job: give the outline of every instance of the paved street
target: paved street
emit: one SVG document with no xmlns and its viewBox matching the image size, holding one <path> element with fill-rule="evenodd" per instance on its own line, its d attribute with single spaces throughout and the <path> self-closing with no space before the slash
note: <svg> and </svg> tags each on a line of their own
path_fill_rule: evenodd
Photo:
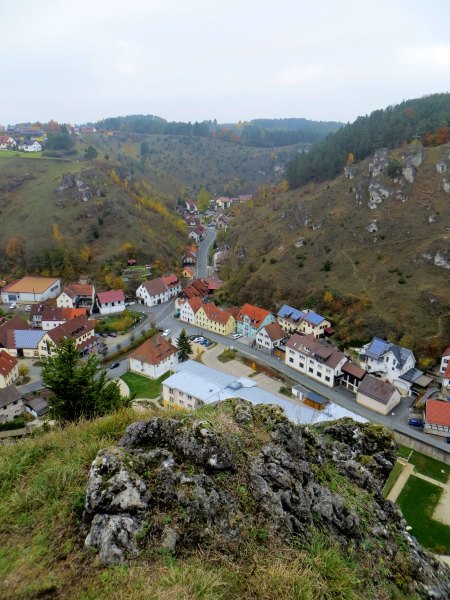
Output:
<svg viewBox="0 0 450 600">
<path fill-rule="evenodd" d="M 199 246 L 197 257 L 197 277 L 202 278 L 207 277 L 208 256 L 209 250 L 211 246 L 214 242 L 216 235 L 216 230 L 211 227 L 207 227 L 206 234 L 204 239 Z"/>
</svg>

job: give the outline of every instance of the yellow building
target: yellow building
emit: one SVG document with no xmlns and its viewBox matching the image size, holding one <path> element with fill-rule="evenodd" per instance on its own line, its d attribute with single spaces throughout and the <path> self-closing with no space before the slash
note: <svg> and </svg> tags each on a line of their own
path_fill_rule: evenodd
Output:
<svg viewBox="0 0 450 600">
<path fill-rule="evenodd" d="M 235 331 L 236 323 L 235 319 L 231 313 L 218 307 L 211 301 L 201 305 L 201 306 L 195 315 L 195 324 L 200 328 L 223 335 L 229 335 Z"/>
</svg>

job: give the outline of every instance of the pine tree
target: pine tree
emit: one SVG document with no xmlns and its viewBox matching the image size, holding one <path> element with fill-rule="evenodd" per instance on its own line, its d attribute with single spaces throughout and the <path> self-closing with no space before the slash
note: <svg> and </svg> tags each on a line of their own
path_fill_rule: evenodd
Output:
<svg viewBox="0 0 450 600">
<path fill-rule="evenodd" d="M 191 353 L 192 353 L 192 349 L 191 344 L 187 335 L 185 329 L 182 329 L 178 339 L 178 347 L 179 351 L 178 355 L 181 362 L 184 362 L 188 360 Z"/>
<path fill-rule="evenodd" d="M 107 372 L 103 369 L 99 370 L 100 359 L 92 353 L 86 361 L 81 362 L 79 356 L 79 350 L 72 338 L 67 338 L 56 350 L 54 355 L 43 359 L 42 380 L 45 386 L 51 390 L 51 411 L 52 417 L 62 422 L 74 421 L 83 418 L 92 418 L 112 412 L 123 406 L 129 405 L 131 398 L 121 396 L 117 383 L 108 379 Z"/>
</svg>

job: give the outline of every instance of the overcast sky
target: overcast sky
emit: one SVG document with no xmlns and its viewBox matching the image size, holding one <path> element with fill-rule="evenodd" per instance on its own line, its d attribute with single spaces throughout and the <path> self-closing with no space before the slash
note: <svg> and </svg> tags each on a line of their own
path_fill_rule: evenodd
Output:
<svg viewBox="0 0 450 600">
<path fill-rule="evenodd" d="M 374 2 L 335 0 L 107 0 L 0 0 L 1 45 L 0 60 L 0 124 L 55 119 L 60 122 L 81 123 L 111 116 L 140 113 L 158 115 L 170 120 L 191 121 L 216 118 L 221 122 L 267 117 L 303 117 L 319 120 L 353 121 L 357 116 L 402 100 L 436 92 L 450 92 L 450 2 L 446 0 L 379 0 Z"/>
</svg>

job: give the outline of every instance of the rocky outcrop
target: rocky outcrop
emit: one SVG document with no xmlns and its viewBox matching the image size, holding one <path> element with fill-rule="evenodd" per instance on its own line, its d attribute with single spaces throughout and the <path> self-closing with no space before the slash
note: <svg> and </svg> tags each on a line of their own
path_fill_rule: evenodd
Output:
<svg viewBox="0 0 450 600">
<path fill-rule="evenodd" d="M 299 540 L 308 541 L 317 529 L 356 554 L 366 547 L 377 547 L 377 554 L 367 560 L 395 561 L 400 548 L 409 550 L 400 563 L 407 581 L 408 591 L 424 598 L 446 598 L 450 587 L 450 571 L 425 553 L 406 530 L 406 524 L 398 508 L 382 497 L 381 490 L 395 462 L 396 447 L 390 433 L 381 426 L 344 420 L 308 427 L 297 425 L 288 420 L 278 406 L 254 405 L 243 401 L 231 400 L 208 407 L 210 421 L 203 420 L 195 414 L 176 418 L 155 417 L 129 426 L 117 447 L 101 450 L 91 466 L 85 504 L 85 521 L 89 530 L 84 545 L 96 550 L 103 564 L 118 564 L 138 556 L 142 549 L 168 552 L 181 557 L 202 549 L 228 554 L 231 560 L 238 560 L 242 547 L 262 533 L 292 547 Z M 394 585 L 398 575 L 393 567 L 390 572 Z"/>
</svg>

